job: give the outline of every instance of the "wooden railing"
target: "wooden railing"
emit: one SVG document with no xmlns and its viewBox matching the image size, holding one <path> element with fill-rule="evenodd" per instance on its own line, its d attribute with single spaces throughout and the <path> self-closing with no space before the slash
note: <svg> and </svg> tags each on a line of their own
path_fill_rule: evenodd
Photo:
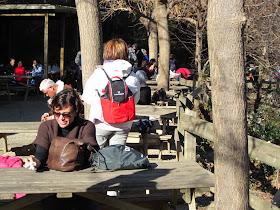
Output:
<svg viewBox="0 0 280 210">
<path fill-rule="evenodd" d="M 213 123 L 203 120 L 196 118 L 196 112 L 190 110 L 189 108 L 194 106 L 192 104 L 194 99 L 190 94 L 186 97 L 181 93 L 177 101 L 177 107 L 178 125 L 175 131 L 174 136 L 176 146 L 181 148 L 180 143 L 179 137 L 179 133 L 184 136 L 184 144 L 182 148 L 185 155 L 179 154 L 180 160 L 184 159 L 194 161 L 196 161 L 196 136 L 203 138 L 215 143 L 213 125 Z M 248 135 L 248 151 L 250 158 L 260 161 L 277 169 L 280 169 L 280 146 L 276 145 L 260 139 Z M 280 209 L 275 206 L 269 203 L 264 201 L 258 197 L 250 193 L 250 206 L 256 209 Z"/>
</svg>

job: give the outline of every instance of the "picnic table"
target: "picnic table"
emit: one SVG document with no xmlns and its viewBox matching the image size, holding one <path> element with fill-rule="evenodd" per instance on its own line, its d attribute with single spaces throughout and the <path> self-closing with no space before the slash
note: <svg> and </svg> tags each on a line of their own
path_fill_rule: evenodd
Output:
<svg viewBox="0 0 280 210">
<path fill-rule="evenodd" d="M 24 100 L 25 102 L 27 101 L 27 97 L 30 90 L 36 90 L 37 94 L 39 93 L 39 83 L 40 77 L 38 76 L 20 75 L 15 75 L 17 76 L 11 75 L 0 75 L 0 81 L 5 81 L 5 85 L 1 88 L 7 91 L 9 99 L 10 102 L 10 91 L 25 91 L 25 96 Z M 26 79 L 26 82 L 18 82 L 14 81 L 14 83 L 8 81 L 13 81 L 14 79 L 15 78 L 22 78 Z M 35 83 L 34 85 L 29 84 L 32 79 L 36 82 Z"/>
<path fill-rule="evenodd" d="M 31 171 L 24 168 L 1 168 L 0 190 L 1 194 L 27 193 L 26 196 L 8 203 L 0 206 L 0 210 L 14 209 L 18 209 L 49 196 L 55 194 L 64 195 L 73 193 L 119 209 L 128 209 L 139 210 L 145 208 L 117 199 L 120 197 L 110 197 L 106 195 L 106 191 L 116 191 L 139 192 L 147 190 L 172 190 L 172 204 L 176 210 L 177 199 L 177 195 L 180 189 L 186 202 L 191 204 L 190 209 L 195 209 L 194 189 L 214 187 L 215 183 L 213 174 L 199 166 L 196 162 L 183 162 L 160 162 L 152 163 L 153 169 L 149 170 L 145 169 L 131 170 L 108 171 L 100 170 L 95 173 L 90 173 L 90 169 L 86 169 L 82 171 L 66 172 L 62 172 L 50 170 L 41 172 Z"/>
</svg>

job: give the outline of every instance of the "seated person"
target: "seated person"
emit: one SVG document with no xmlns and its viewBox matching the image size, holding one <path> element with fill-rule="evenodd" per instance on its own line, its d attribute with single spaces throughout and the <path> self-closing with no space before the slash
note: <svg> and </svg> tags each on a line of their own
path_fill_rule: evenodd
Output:
<svg viewBox="0 0 280 210">
<path fill-rule="evenodd" d="M 14 74 L 15 68 L 15 60 L 14 58 L 10 58 L 10 60 L 9 64 L 7 64 L 3 70 L 4 71 L 0 74 L 6 75 L 9 75 Z"/>
<path fill-rule="evenodd" d="M 147 75 L 149 79 L 150 78 L 156 78 L 158 73 L 157 63 L 155 59 L 151 59 L 149 63 L 148 72 L 149 70 L 149 75 Z"/>
<path fill-rule="evenodd" d="M 37 136 L 33 143 L 35 145 L 36 149 L 35 157 L 30 157 L 25 160 L 25 162 L 36 162 L 35 168 L 41 168 L 46 166 L 46 162 L 48 158 L 49 151 L 50 145 L 52 141 L 56 136 L 72 138 L 77 138 L 81 140 L 86 143 L 90 143 L 94 148 L 99 149 L 99 147 L 96 141 L 95 131 L 95 127 L 93 123 L 87 120 L 80 118 L 79 115 L 82 112 L 83 106 L 79 96 L 75 90 L 71 89 L 66 89 L 59 92 L 53 100 L 50 106 L 52 108 L 55 118 L 55 119 L 46 121 L 41 124 L 38 130 Z M 74 196 L 69 199 L 57 199 L 55 195 L 50 197 L 42 200 L 44 209 L 72 209 L 72 204 L 75 209 L 96 209 L 96 202 L 83 198 L 79 196 Z M 88 160 L 90 154 L 86 154 L 85 160 Z M 84 164 L 86 166 L 90 164 L 86 161 Z"/>
<path fill-rule="evenodd" d="M 146 82 L 148 79 L 146 72 L 143 70 L 138 70 L 136 73 L 136 75 L 138 78 L 140 85 L 140 99 L 138 103 L 138 104 L 145 105 L 150 105 L 151 101 L 151 89 L 146 83 Z"/>
<path fill-rule="evenodd" d="M 52 80 L 48 79 L 44 79 L 40 84 L 40 88 L 39 86 L 40 91 L 41 91 L 47 95 L 45 96 L 49 96 L 51 98 L 48 100 L 48 104 L 52 104 L 51 103 L 53 99 L 58 93 L 64 89 L 68 88 L 72 88 L 69 86 L 64 84 L 64 82 L 59 80 L 56 83 Z M 52 114 L 52 112 L 48 112 L 50 113 L 44 113 L 41 117 L 41 121 L 44 121 L 54 119 Z M 50 116 L 51 114 L 52 116 Z"/>
<path fill-rule="evenodd" d="M 175 71 L 176 74 L 180 74 L 181 75 L 177 77 L 176 79 L 178 82 L 180 77 L 186 79 L 193 79 L 190 71 L 186 68 L 180 68 Z"/>
<path fill-rule="evenodd" d="M 95 138 L 95 127 L 93 123 L 79 117 L 79 114 L 82 113 L 83 105 L 80 98 L 78 94 L 75 90 L 71 89 L 64 89 L 56 95 L 52 102 L 50 106 L 54 114 L 55 119 L 44 122 L 40 125 L 37 136 L 33 143 L 36 147 L 35 157 L 30 157 L 26 160 L 36 162 L 36 168 L 39 168 L 41 166 L 45 166 L 48 156 L 48 152 L 52 139 L 57 136 L 65 137 L 82 139 L 85 142 L 87 142 L 97 149 L 99 148 Z"/>
<path fill-rule="evenodd" d="M 170 80 L 174 79 L 178 80 L 176 79 L 181 75 L 174 72 L 176 71 L 172 71 L 170 68 L 169 73 L 169 78 Z M 170 67 L 171 69 L 171 66 Z"/>
<path fill-rule="evenodd" d="M 42 65 L 38 63 L 36 59 L 33 60 L 33 66 L 31 74 L 32 72 L 32 76 L 40 76 L 42 80 L 43 78 L 44 80 L 44 74 L 43 67 Z"/>
<path fill-rule="evenodd" d="M 15 69 L 15 76 L 25 76 L 25 67 L 24 69 L 21 59 L 18 63 L 18 65 Z M 14 78 L 19 82 L 24 82 L 27 80 L 24 78 L 18 77 Z"/>
</svg>

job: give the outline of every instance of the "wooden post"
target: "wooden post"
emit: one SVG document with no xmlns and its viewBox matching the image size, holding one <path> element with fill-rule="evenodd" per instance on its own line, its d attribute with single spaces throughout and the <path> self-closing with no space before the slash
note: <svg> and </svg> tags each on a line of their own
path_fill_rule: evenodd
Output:
<svg viewBox="0 0 280 210">
<path fill-rule="evenodd" d="M 186 160 L 191 161 L 196 161 L 196 137 L 190 133 L 186 131 L 184 133 L 184 156 Z M 196 112 L 189 110 L 186 106 L 185 113 L 191 116 L 196 117 Z"/>
<path fill-rule="evenodd" d="M 60 77 L 64 76 L 63 75 L 64 67 L 64 56 L 65 40 L 65 17 L 64 15 L 61 19 L 61 41 L 60 56 Z"/>
<path fill-rule="evenodd" d="M 7 138 L 7 134 L 0 134 L 0 138 L 3 138 L 3 150 L 4 154 L 8 152 Z"/>
<path fill-rule="evenodd" d="M 186 131 L 184 133 L 184 156 L 186 160 L 191 161 L 196 161 L 196 137 L 195 137 L 190 133 Z"/>
<path fill-rule="evenodd" d="M 48 26 L 49 18 L 49 14 L 45 14 L 45 18 L 44 33 L 44 74 L 45 78 L 48 78 Z"/>
<path fill-rule="evenodd" d="M 193 188 L 191 189 L 185 189 L 181 190 L 183 200 L 188 204 L 190 210 L 196 210 L 195 195 L 195 189 Z"/>
</svg>

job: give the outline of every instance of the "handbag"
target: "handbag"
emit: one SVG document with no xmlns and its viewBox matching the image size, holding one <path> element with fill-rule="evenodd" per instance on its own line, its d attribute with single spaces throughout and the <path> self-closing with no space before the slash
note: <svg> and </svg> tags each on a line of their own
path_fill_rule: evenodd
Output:
<svg viewBox="0 0 280 210">
<path fill-rule="evenodd" d="M 113 145 L 105 147 L 101 149 L 96 153 L 93 154 L 91 160 L 91 165 L 96 168 L 99 164 L 99 169 L 106 170 L 115 170 L 134 169 L 147 168 L 151 168 L 151 166 L 149 160 L 142 154 L 136 150 L 127 146 L 117 144 L 119 145 Z"/>
<path fill-rule="evenodd" d="M 60 137 L 56 136 L 52 141 L 49 149 L 49 153 L 47 163 L 47 167 L 50 169 L 54 170 L 67 172 L 70 171 L 79 170 L 84 168 L 88 162 L 87 158 L 86 160 L 86 155 L 90 153 L 90 151 L 93 151 L 98 152 L 88 143 L 83 142 L 79 139 L 69 138 L 64 137 Z"/>
</svg>

